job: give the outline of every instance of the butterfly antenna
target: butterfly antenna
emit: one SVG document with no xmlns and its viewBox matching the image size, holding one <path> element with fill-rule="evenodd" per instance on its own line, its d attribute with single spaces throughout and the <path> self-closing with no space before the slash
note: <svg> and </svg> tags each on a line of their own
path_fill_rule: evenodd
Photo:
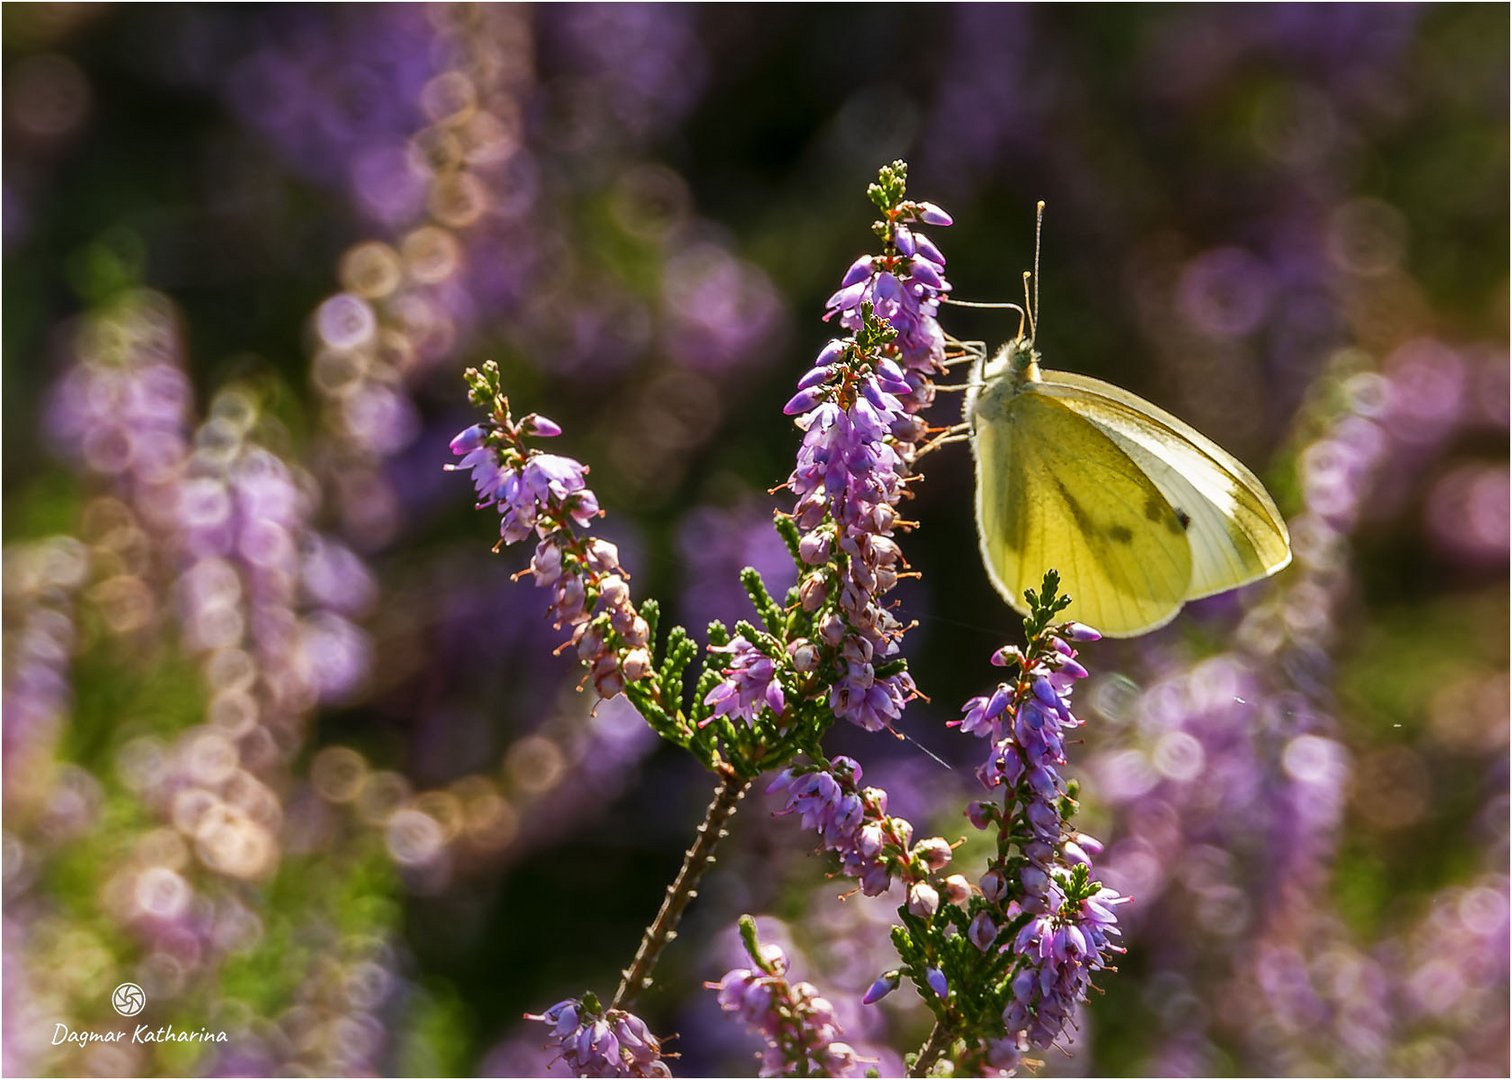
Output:
<svg viewBox="0 0 1512 1080">
<path fill-rule="evenodd" d="M 1037 322 L 1040 314 L 1039 299 L 1039 293 L 1040 275 L 1039 268 L 1043 217 L 1046 204 L 1043 200 L 1038 200 L 1036 211 L 1036 226 L 1033 261 L 1033 322 Z"/>
<path fill-rule="evenodd" d="M 1025 270 L 1023 274 L 1023 281 L 1025 297 L 1025 305 L 1024 310 L 1021 314 L 1020 337 L 1023 337 L 1023 324 L 1025 317 L 1027 317 L 1030 339 L 1035 338 L 1035 321 L 1031 296 L 1031 282 L 1032 278 L 1031 271 Z"/>
<path fill-rule="evenodd" d="M 1009 302 L 1000 302 L 988 303 L 957 300 L 946 296 L 940 296 L 940 301 L 948 305 L 967 308 L 1001 310 L 1011 310 L 1017 312 L 1020 316 L 1018 336 L 1022 339 L 1028 307 Z M 1030 296 L 1026 287 L 1026 306 Z M 1032 317 L 1029 318 L 1032 332 Z"/>
<path fill-rule="evenodd" d="M 990 310 L 1012 310 L 1024 315 L 1024 310 L 1020 305 L 1009 302 L 976 302 L 959 300 L 945 296 L 939 296 L 940 301 L 948 305 L 967 308 Z"/>
</svg>

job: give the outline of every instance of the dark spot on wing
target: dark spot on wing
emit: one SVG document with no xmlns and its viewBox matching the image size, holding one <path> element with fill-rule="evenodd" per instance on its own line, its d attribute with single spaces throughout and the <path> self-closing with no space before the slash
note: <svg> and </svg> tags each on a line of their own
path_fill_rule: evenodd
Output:
<svg viewBox="0 0 1512 1080">
<path fill-rule="evenodd" d="M 1121 525 L 1113 525 L 1108 528 L 1107 535 L 1116 542 L 1126 544 L 1131 543 L 1133 538 L 1133 533 L 1128 527 Z"/>
<path fill-rule="evenodd" d="M 1144 507 L 1144 515 L 1150 522 L 1162 524 L 1173 534 L 1179 534 L 1188 530 L 1191 520 L 1190 515 L 1179 508 L 1174 508 L 1162 497 L 1152 494 L 1146 500 Z"/>
<path fill-rule="evenodd" d="M 1091 518 L 1077 500 L 1060 481 L 1056 479 L 1056 486 L 1068 510 L 1072 515 L 1079 529 L 1086 533 L 1095 531 L 1095 526 Z"/>
</svg>

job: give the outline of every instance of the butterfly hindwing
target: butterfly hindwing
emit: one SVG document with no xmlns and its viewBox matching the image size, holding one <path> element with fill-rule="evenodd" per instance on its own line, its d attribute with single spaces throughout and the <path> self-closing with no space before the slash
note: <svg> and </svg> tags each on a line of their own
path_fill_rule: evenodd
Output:
<svg viewBox="0 0 1512 1080">
<path fill-rule="evenodd" d="M 1089 422 L 1121 448 L 1162 493 L 1184 521 L 1192 555 L 1192 577 L 1184 599 L 1193 599 L 1222 592 L 1264 577 L 1286 566 L 1291 557 L 1285 523 L 1262 485 L 1242 463 L 1183 421 L 1112 385 L 1088 377 L 1057 371 L 1046 371 L 1037 387 Z"/>
<path fill-rule="evenodd" d="M 1038 587 L 1046 570 L 1056 568 L 1072 601 L 1067 615 L 1117 637 L 1140 633 L 1168 622 L 1180 608 L 1191 584 L 1192 557 L 1183 522 L 1157 485 L 1117 442 L 1057 397 L 1041 393 L 1032 382 L 1016 394 L 990 397 L 974 421 L 978 478 L 977 507 L 982 554 L 995 585 L 1017 610 L 1024 611 L 1023 590 Z"/>
</svg>

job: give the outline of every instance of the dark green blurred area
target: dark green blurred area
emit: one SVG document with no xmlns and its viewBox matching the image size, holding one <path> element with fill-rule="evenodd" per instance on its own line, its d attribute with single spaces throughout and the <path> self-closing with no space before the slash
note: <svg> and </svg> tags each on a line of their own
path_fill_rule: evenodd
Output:
<svg viewBox="0 0 1512 1080">
<path fill-rule="evenodd" d="M 440 475 L 448 438 L 469 421 L 460 373 L 497 358 L 520 412 L 541 410 L 567 429 L 557 449 L 585 461 L 641 596 L 656 595 L 682 621 L 705 611 L 691 516 L 702 508 L 763 519 L 798 445 L 781 403 L 834 328 L 819 320 L 847 265 L 871 246 L 864 189 L 884 161 L 908 159 L 911 194 L 946 206 L 956 224 L 936 232 L 958 298 L 1014 302 L 1032 253 L 1034 201 L 1046 199 L 1040 344 L 1052 365 L 1109 379 L 1185 417 L 1257 470 L 1289 516 L 1308 508 L 1297 462 L 1338 414 L 1335 360 L 1390 377 L 1410 342 L 1433 340 L 1464 362 L 1467 405 L 1436 442 L 1399 432 L 1398 470 L 1373 481 L 1349 537 L 1320 699 L 1352 764 L 1339 825 L 1311 903 L 1370 948 L 1422 919 L 1440 891 L 1506 870 L 1508 10 L 1493 5 L 585 6 L 520 9 L 533 69 L 510 78 L 528 172 L 493 197 L 537 200 L 466 252 L 455 345 L 405 381 L 416 437 L 373 466 L 398 492 L 393 528 L 356 536 L 333 497 L 315 524 L 348 540 L 374 571 L 381 599 L 364 621 L 375 673 L 349 700 L 314 710 L 285 789 L 284 823 L 298 824 L 303 777 L 320 748 L 346 745 L 425 792 L 475 775 L 518 778 L 575 703 L 572 665 L 552 656 L 519 550 L 489 559 L 493 521 L 472 511 L 464 479 Z M 445 65 L 436 12 L 368 6 L 37 6 L 4 9 L 4 538 L 8 545 L 76 534 L 102 482 L 46 430 L 49 391 L 74 360 L 73 321 L 146 287 L 175 304 L 199 409 L 231 382 L 254 387 L 281 453 L 329 483 L 326 418 L 310 380 L 317 313 L 354 245 L 402 233 L 359 198 L 350 163 L 425 126 L 417 92 Z M 521 818 L 543 836 L 428 878 L 394 866 L 379 829 L 343 828 L 235 894 L 262 918 L 262 938 L 196 985 L 223 1017 L 278 1018 L 319 958 L 359 935 L 377 940 L 397 983 L 390 1044 L 371 1067 L 408 1076 L 522 1068 L 497 1046 L 519 1036 L 516 1018 L 590 986 L 606 995 L 676 868 L 710 786 L 691 760 L 644 750 L 554 821 Z M 142 650 L 92 628 L 71 667 L 72 707 L 56 758 L 99 778 L 104 808 L 86 836 L 45 850 L 45 871 L 6 896 L 18 912 L 84 927 L 104 942 L 98 990 L 131 974 L 145 947 L 100 898 L 109 869 L 154 821 L 114 764 L 127 736 L 174 737 L 202 719 L 208 694 L 171 634 Z M 908 513 L 923 525 L 903 545 L 921 580 L 901 589 L 911 670 L 931 699 L 910 706 L 907 731 L 956 766 L 947 780 L 928 773 L 899 811 L 954 837 L 976 762 L 942 724 L 992 677 L 985 658 L 1018 630 L 976 560 L 969 457 L 963 447 L 935 457 Z M 821 958 L 814 903 L 840 893 L 789 821 L 754 797 L 644 1010 L 655 1030 L 681 1030 L 679 1075 L 749 1071 L 748 1046 L 709 1018 L 708 992 L 741 911 L 782 916 Z M 1279 1059 L 1256 1053 L 1231 1015 L 1209 1023 L 1210 1056 L 1171 1057 L 1169 981 L 1136 929 L 1127 960 L 1092 1003 L 1088 1054 L 1048 1072 L 1265 1074 Z M 1241 614 L 1285 594 L 1287 578 L 1200 605 L 1154 640 L 1089 648 L 1094 675 L 1144 685 L 1229 644 Z M 1433 1014 L 1410 1053 L 1309 1050 L 1293 1070 L 1435 1072 L 1496 1062 L 1506 1015 L 1484 1015 L 1484 1046 Z M 258 99 L 251 64 L 308 73 L 308 95 L 331 92 L 330 72 L 367 72 L 328 141 L 294 104 Z M 913 748 L 837 729 L 830 749 L 916 776 Z M 941 320 L 962 341 L 1011 337 L 1011 314 L 949 310 Z M 1187 992 L 1217 994 L 1226 957 L 1194 945 Z M 726 310 L 695 288 L 734 264 L 750 291 Z M 1088 810 L 1112 837 L 1136 830 L 1088 784 Z M 7 880 L 33 811 L 8 801 Z M 188 1054 L 130 1063 L 166 1075 L 208 1067 Z M 924 1034 L 918 1009 L 892 1019 L 906 1051 Z M 7 1062 L 67 1075 L 71 1060 L 8 1056 Z M 1094 715 L 1087 753 L 1118 747 Z M 7 635 L 23 609 L 7 592 Z"/>
</svg>

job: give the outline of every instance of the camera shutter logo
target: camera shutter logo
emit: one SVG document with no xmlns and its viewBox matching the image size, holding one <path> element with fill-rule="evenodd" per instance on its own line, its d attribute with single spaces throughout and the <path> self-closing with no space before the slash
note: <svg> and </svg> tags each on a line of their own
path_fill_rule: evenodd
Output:
<svg viewBox="0 0 1512 1080">
<path fill-rule="evenodd" d="M 131 982 L 126 982 L 117 986 L 112 993 L 111 1002 L 114 1009 L 122 1016 L 129 1017 L 137 1015 L 145 1008 L 146 1000 L 145 993 L 139 985 Z"/>
</svg>

